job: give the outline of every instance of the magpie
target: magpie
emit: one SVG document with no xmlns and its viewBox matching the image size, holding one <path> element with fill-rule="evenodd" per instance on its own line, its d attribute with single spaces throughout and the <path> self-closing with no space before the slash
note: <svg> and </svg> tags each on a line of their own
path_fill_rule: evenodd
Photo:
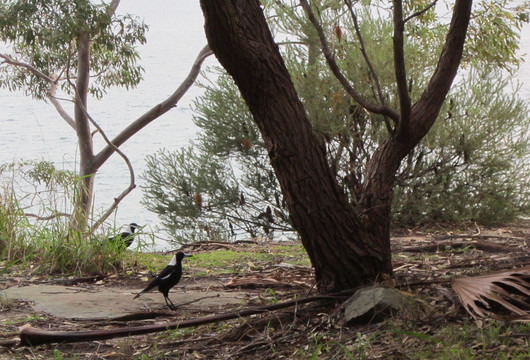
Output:
<svg viewBox="0 0 530 360">
<path fill-rule="evenodd" d="M 120 234 L 114 237 L 110 237 L 108 241 L 114 242 L 118 241 L 122 242 L 125 248 L 129 247 L 132 243 L 134 239 L 135 234 L 135 230 L 140 228 L 139 224 L 134 223 L 132 223 L 128 225 L 128 229 Z"/>
<path fill-rule="evenodd" d="M 182 259 L 185 257 L 190 257 L 193 255 L 189 255 L 182 252 L 178 252 L 178 253 L 174 255 L 168 265 L 161 271 L 159 275 L 150 282 L 141 292 L 136 295 L 133 299 L 135 299 L 147 292 L 158 286 L 158 290 L 163 294 L 166 304 L 171 310 L 175 310 L 177 308 L 173 303 L 168 296 L 169 290 L 178 283 L 181 278 L 182 272 Z"/>
</svg>

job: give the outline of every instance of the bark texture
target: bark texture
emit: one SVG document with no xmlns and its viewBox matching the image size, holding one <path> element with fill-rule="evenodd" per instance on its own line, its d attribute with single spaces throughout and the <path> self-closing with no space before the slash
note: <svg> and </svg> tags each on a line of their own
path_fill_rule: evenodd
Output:
<svg viewBox="0 0 530 360">
<path fill-rule="evenodd" d="M 357 208 L 353 208 L 334 177 L 326 158 L 325 149 L 314 135 L 303 106 L 299 99 L 281 56 L 269 30 L 258 0 L 200 0 L 205 18 L 205 28 L 210 47 L 220 62 L 233 77 L 259 128 L 265 141 L 271 162 L 288 205 L 292 220 L 315 269 L 318 287 L 322 293 L 351 288 L 373 282 L 385 274 L 392 274 L 389 234 L 390 213 L 395 175 L 403 158 L 420 141 L 434 122 L 458 68 L 468 21 L 471 0 L 457 0 L 454 13 L 463 12 L 454 17 L 446 46 L 429 86 L 420 100 L 409 109 L 402 109 L 399 113 L 407 119 L 397 119 L 397 112 L 391 112 L 402 126 L 398 134 L 393 132 L 373 156 L 366 175 L 361 200 Z M 396 69 L 405 69 L 398 63 Z M 410 106 L 405 100 L 400 104 Z"/>
<path fill-rule="evenodd" d="M 360 222 L 344 193 L 339 187 L 327 163 L 324 147 L 317 141 L 277 47 L 273 40 L 260 7 L 258 1 L 220 0 L 202 0 L 201 4 L 206 18 L 206 32 L 210 46 L 221 63 L 233 77 L 249 107 L 264 137 L 270 158 L 289 208 L 294 225 L 299 232 L 315 270 L 319 289 L 324 292 L 355 287 L 373 281 L 382 273 L 391 273 L 390 249 L 388 245 L 383 246 L 364 232 Z"/>
</svg>

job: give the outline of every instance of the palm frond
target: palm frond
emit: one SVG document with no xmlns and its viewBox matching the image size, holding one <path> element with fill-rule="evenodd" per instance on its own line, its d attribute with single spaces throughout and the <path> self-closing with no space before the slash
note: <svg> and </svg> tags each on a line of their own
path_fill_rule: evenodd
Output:
<svg viewBox="0 0 530 360">
<path fill-rule="evenodd" d="M 458 278 L 452 279 L 451 283 L 461 302 L 468 313 L 475 319 L 486 318 L 490 318 L 498 320 L 508 320 L 522 322 L 530 322 L 530 265 L 520 268 L 507 270 L 487 275 Z"/>
</svg>

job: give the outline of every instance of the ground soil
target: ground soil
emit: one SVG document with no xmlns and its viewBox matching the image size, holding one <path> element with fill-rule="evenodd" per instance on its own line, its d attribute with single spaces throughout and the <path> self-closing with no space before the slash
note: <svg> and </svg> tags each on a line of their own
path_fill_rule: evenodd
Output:
<svg viewBox="0 0 530 360">
<path fill-rule="evenodd" d="M 222 359 L 333 358 L 340 359 L 350 357 L 354 344 L 384 327 L 384 323 L 346 324 L 341 322 L 341 303 L 348 298 L 340 296 L 243 318 L 172 331 L 105 340 L 34 346 L 20 346 L 18 336 L 20 327 L 28 326 L 51 331 L 85 331 L 169 323 L 199 318 L 316 295 L 311 267 L 281 263 L 251 263 L 244 271 L 212 276 L 195 276 L 191 268 L 169 295 L 178 307 L 176 311 L 167 310 L 160 293 L 154 292 L 132 301 L 133 295 L 146 285 L 146 274 L 116 274 L 105 277 L 70 279 L 29 278 L 23 275 L 1 279 L 2 300 L 0 314 L 0 359 L 175 359 Z M 398 289 L 416 299 L 420 307 L 414 312 L 395 315 L 394 321 L 401 316 L 421 327 L 424 333 L 436 333 L 436 323 L 451 324 L 471 320 L 458 302 L 448 282 L 452 277 L 482 274 L 498 270 L 511 269 L 530 264 L 530 222 L 501 228 L 487 228 L 472 226 L 461 231 L 444 229 L 395 231 L 392 237 L 393 256 L 395 275 L 393 279 L 382 279 L 382 283 Z M 414 358 L 402 340 L 374 342 L 364 349 L 362 357 L 372 359 L 403 359 Z M 223 245 L 240 251 L 258 251 L 275 248 L 274 242 L 233 246 Z M 213 243 L 194 248 L 194 252 L 215 251 L 221 247 Z"/>
</svg>

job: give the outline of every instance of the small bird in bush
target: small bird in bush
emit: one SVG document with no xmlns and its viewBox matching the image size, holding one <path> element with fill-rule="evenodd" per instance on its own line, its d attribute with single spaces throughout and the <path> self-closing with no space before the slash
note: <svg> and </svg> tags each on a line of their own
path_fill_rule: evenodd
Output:
<svg viewBox="0 0 530 360">
<path fill-rule="evenodd" d="M 119 241 L 123 243 L 125 248 L 129 247 L 132 243 L 134 241 L 135 231 L 135 230 L 140 228 L 139 224 L 134 223 L 130 223 L 125 231 L 118 235 L 114 237 L 110 237 L 108 241 L 114 242 Z"/>
<path fill-rule="evenodd" d="M 174 255 L 168 265 L 161 271 L 159 275 L 148 284 L 146 288 L 136 295 L 133 299 L 135 299 L 158 286 L 158 290 L 162 293 L 167 306 L 173 310 L 177 308 L 173 303 L 168 296 L 169 290 L 179 282 L 181 278 L 182 274 L 182 261 L 184 257 L 190 257 L 193 255 L 189 255 L 182 252 L 178 252 L 178 253 Z"/>
</svg>

